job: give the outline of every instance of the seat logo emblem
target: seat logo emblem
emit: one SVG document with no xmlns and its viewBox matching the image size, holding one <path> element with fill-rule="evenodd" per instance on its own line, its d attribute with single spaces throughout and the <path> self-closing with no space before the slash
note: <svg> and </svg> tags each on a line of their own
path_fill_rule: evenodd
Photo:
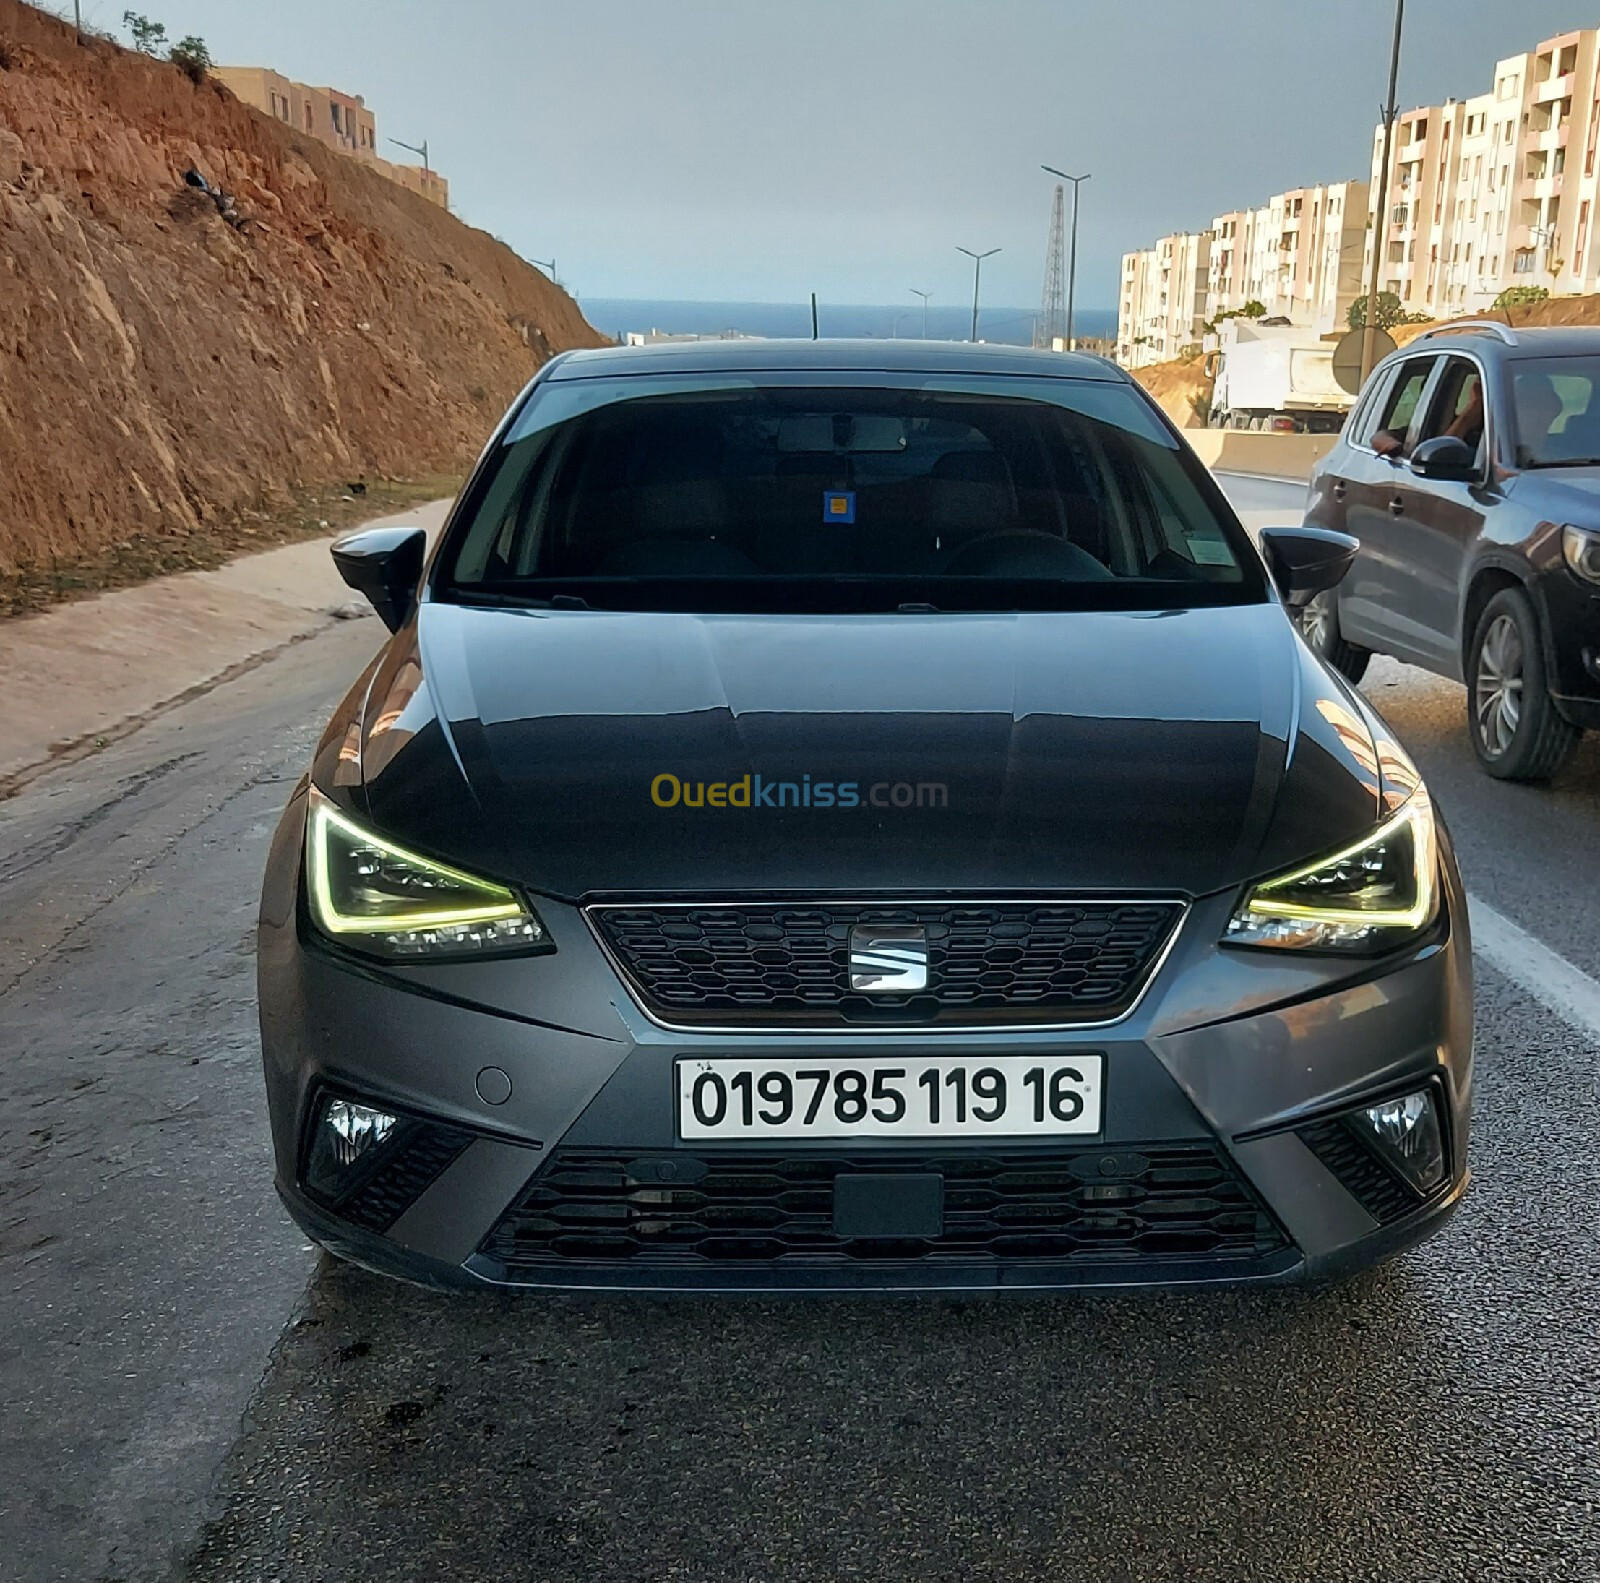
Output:
<svg viewBox="0 0 1600 1583">
<path fill-rule="evenodd" d="M 851 930 L 849 938 L 849 981 L 851 991 L 872 994 L 893 994 L 920 991 L 928 986 L 928 954 L 925 931 L 922 927 L 858 925 Z"/>
</svg>

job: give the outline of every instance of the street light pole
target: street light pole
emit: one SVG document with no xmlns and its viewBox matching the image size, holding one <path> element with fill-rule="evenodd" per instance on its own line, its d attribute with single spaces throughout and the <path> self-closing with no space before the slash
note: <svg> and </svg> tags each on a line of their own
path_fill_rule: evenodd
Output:
<svg viewBox="0 0 1600 1583">
<path fill-rule="evenodd" d="M 922 337 L 925 341 L 928 337 L 928 303 L 931 293 L 914 288 L 909 288 L 910 293 L 921 298 L 923 306 L 923 333 Z"/>
<path fill-rule="evenodd" d="M 1377 310 L 1383 242 L 1386 230 L 1386 215 L 1394 126 L 1397 115 L 1396 91 L 1403 27 L 1404 0 L 1397 0 L 1386 105 L 1383 111 L 1383 129 L 1382 152 L 1373 224 L 1372 257 L 1365 308 L 1360 369 L 1360 385 L 1363 389 L 1377 359 Z"/>
<path fill-rule="evenodd" d="M 1066 351 L 1074 350 L 1074 320 L 1076 259 L 1080 184 L 1090 178 L 1090 173 L 1074 176 L 1050 166 L 1042 165 L 1042 169 L 1064 181 L 1072 183 L 1073 193 L 1071 214 L 1065 331 L 1066 335 Z"/>
<path fill-rule="evenodd" d="M 979 308 L 979 291 L 981 275 L 981 264 L 983 260 L 998 253 L 1002 248 L 994 248 L 980 254 L 964 247 L 958 247 L 958 251 L 972 258 L 975 264 L 973 309 L 970 341 L 976 343 L 978 338 Z"/>
<path fill-rule="evenodd" d="M 391 137 L 388 141 L 419 155 L 422 159 L 425 174 L 430 172 L 428 145 L 426 139 L 419 145 L 412 145 Z"/>
</svg>

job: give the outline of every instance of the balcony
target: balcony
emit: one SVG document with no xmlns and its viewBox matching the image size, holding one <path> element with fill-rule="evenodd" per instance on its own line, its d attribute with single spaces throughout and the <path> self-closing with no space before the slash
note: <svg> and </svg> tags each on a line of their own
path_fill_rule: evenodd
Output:
<svg viewBox="0 0 1600 1583">
<path fill-rule="evenodd" d="M 1574 89 L 1575 73 L 1570 71 L 1560 76 L 1547 78 L 1534 85 L 1533 96 L 1534 103 L 1541 104 L 1564 98 L 1572 94 Z"/>
</svg>

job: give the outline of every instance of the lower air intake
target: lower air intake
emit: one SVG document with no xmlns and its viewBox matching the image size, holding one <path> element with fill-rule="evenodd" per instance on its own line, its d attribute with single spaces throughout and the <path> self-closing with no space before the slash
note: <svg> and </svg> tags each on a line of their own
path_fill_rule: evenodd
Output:
<svg viewBox="0 0 1600 1583">
<path fill-rule="evenodd" d="M 1003 1151 L 965 1157 L 836 1153 L 729 1152 L 697 1157 L 684 1152 L 634 1155 L 578 1149 L 558 1149 L 484 1241 L 479 1252 L 510 1280 L 585 1262 L 681 1270 L 745 1264 L 863 1265 L 890 1261 L 984 1263 L 1039 1261 L 1091 1264 L 1255 1259 L 1284 1250 L 1287 1241 L 1257 1196 L 1214 1147 L 1154 1145 L 1138 1150 Z M 834 1234 L 833 1178 L 857 1172 L 939 1173 L 944 1178 L 944 1219 L 941 1234 L 924 1238 L 848 1241 Z"/>
</svg>

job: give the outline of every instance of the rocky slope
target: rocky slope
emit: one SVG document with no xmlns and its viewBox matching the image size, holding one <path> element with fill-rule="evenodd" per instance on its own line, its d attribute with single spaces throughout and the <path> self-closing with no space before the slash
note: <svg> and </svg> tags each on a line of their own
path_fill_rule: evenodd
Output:
<svg viewBox="0 0 1600 1583">
<path fill-rule="evenodd" d="M 242 105 L 222 87 L 91 37 L 80 44 L 69 26 L 16 0 L 0 1 L 0 571 L 92 557 L 129 538 L 226 535 L 232 514 L 303 487 L 370 474 L 408 477 L 465 467 L 512 394 L 552 351 L 601 341 L 569 298 L 501 243 L 355 162 Z M 183 178 L 190 168 L 234 194 L 242 230 Z"/>
</svg>

